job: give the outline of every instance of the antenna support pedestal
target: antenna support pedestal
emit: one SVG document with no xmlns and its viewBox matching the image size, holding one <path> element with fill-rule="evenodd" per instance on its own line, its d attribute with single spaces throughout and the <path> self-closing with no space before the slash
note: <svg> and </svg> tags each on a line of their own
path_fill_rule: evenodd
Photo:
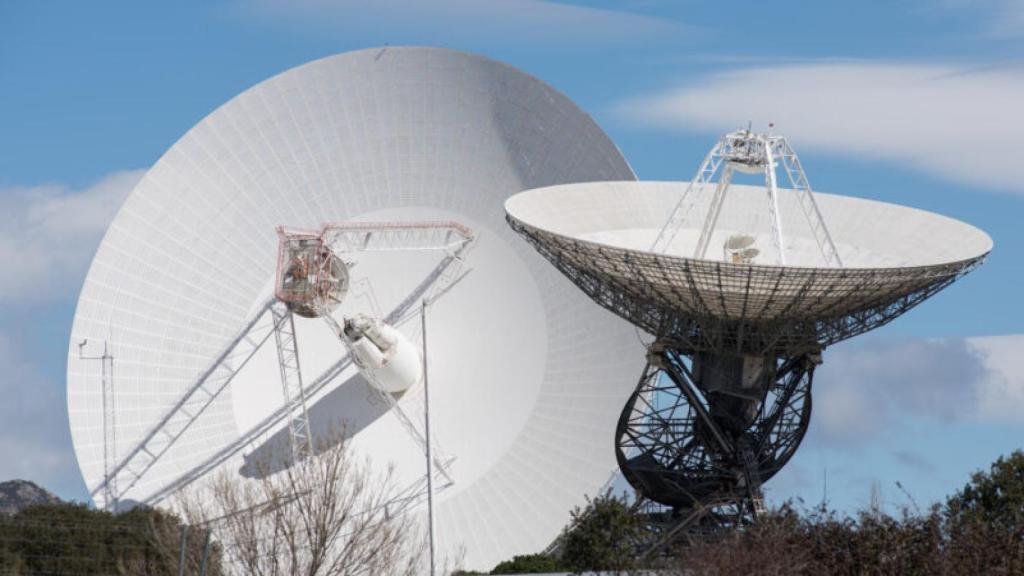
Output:
<svg viewBox="0 0 1024 576">
<path fill-rule="evenodd" d="M 761 486 L 784 466 L 799 445 L 810 421 L 812 376 L 819 359 L 812 354 L 755 357 L 678 348 L 660 340 L 649 347 L 648 364 L 620 416 L 616 432 L 616 457 L 627 481 L 642 495 L 652 519 L 662 518 L 650 528 L 655 535 L 645 546 L 664 546 L 677 537 L 664 538 L 677 527 L 679 532 L 740 524 L 754 520 L 763 508 Z M 675 526 L 684 522 L 690 527 Z"/>
</svg>

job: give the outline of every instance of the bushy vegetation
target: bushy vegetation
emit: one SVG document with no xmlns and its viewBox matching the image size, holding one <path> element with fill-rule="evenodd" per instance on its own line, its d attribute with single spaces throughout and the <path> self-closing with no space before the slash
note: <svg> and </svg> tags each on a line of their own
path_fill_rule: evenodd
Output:
<svg viewBox="0 0 1024 576">
<path fill-rule="evenodd" d="M 758 524 L 723 535 L 695 538 L 676 548 L 658 573 L 690 576 L 761 575 L 867 575 L 871 574 L 928 575 L 1001 575 L 1024 574 L 1024 452 L 1017 451 L 973 475 L 968 483 L 944 502 L 924 511 L 905 509 L 893 516 L 874 509 L 849 517 L 823 509 L 801 510 L 789 505 L 762 517 Z M 171 513 L 143 508 L 117 515 L 72 504 L 49 504 L 29 507 L 11 516 L 0 515 L 0 574 L 15 576 L 42 574 L 173 576 L 177 575 L 183 523 Z M 558 556 L 539 554 L 518 556 L 495 567 L 490 574 L 604 571 L 622 573 L 637 569 L 634 553 L 643 524 L 626 499 L 605 493 L 572 512 L 572 521 L 563 533 Z M 204 551 L 205 531 L 190 527 L 186 541 L 186 574 L 198 574 Z M 222 550 L 214 543 L 207 562 L 207 575 L 222 575 Z"/>
<path fill-rule="evenodd" d="M 563 570 L 556 557 L 541 553 L 540 554 L 520 555 L 514 556 L 512 560 L 505 561 L 498 564 L 489 574 L 493 575 L 518 574 L 538 574 L 558 572 Z"/>
<path fill-rule="evenodd" d="M 989 470 L 976 472 L 965 486 L 944 502 L 923 511 L 905 508 L 892 515 L 874 508 L 848 517 L 823 508 L 806 510 L 787 505 L 762 517 L 757 524 L 724 535 L 695 537 L 676 547 L 657 569 L 657 573 L 687 576 L 772 575 L 1001 575 L 1024 574 L 1024 452 L 1018 451 L 993 463 Z M 557 558 L 541 555 L 517 557 L 496 567 L 492 574 L 570 571 L 577 573 L 596 571 L 623 573 L 641 570 L 634 557 L 643 522 L 625 499 L 605 493 L 573 512 L 571 524 L 564 530 Z"/>
<path fill-rule="evenodd" d="M 586 507 L 573 509 L 570 523 L 562 536 L 560 551 L 560 560 L 565 569 L 575 572 L 596 571 L 623 572 L 636 568 L 634 554 L 641 524 L 640 518 L 624 496 L 617 497 L 608 491 L 598 497 L 588 498 Z"/>
<path fill-rule="evenodd" d="M 988 471 L 975 473 L 964 488 L 950 497 L 944 505 L 935 505 L 924 513 L 905 509 L 895 516 L 874 511 L 862 513 L 855 517 L 843 517 L 821 509 L 801 513 L 787 506 L 763 519 L 755 526 L 713 539 L 699 540 L 677 549 L 678 573 L 696 576 L 714 576 L 741 573 L 763 575 L 785 574 L 802 575 L 922 574 L 935 575 L 997 575 L 1024 574 L 1024 453 L 1017 451 L 1009 457 L 997 460 Z"/>
<path fill-rule="evenodd" d="M 517 556 L 496 566 L 489 574 L 531 574 L 536 573 L 606 571 L 616 573 L 625 572 L 637 567 L 633 554 L 641 526 L 640 519 L 625 496 L 617 497 L 609 491 L 594 498 L 587 498 L 587 504 L 572 511 L 570 524 L 562 532 L 557 555 L 537 554 Z"/>
<path fill-rule="evenodd" d="M 214 525 L 214 536 L 223 546 L 224 563 L 231 574 L 242 576 L 364 576 L 368 575 L 417 576 L 424 573 L 426 541 L 422 537 L 413 514 L 391 514 L 396 496 L 391 468 L 375 473 L 368 459 L 354 457 L 349 439 L 341 429 L 317 437 L 312 447 L 315 455 L 291 463 L 278 471 L 275 467 L 293 458 L 290 447 L 282 445 L 280 451 L 254 463 L 255 479 L 245 479 L 232 471 L 224 470 L 208 478 L 204 487 L 179 493 L 176 507 L 190 525 Z"/>
<path fill-rule="evenodd" d="M 38 574 L 111 575 L 130 575 L 177 576 L 180 558 L 182 525 L 176 516 L 160 510 L 140 508 L 118 515 L 90 509 L 82 505 L 62 503 L 32 506 L 10 516 L 0 515 L 0 574 L 15 576 Z M 198 574 L 205 542 L 205 531 L 190 528 L 186 541 L 186 573 Z M 207 575 L 214 576 L 221 575 L 220 549 L 212 544 L 207 562 Z"/>
</svg>

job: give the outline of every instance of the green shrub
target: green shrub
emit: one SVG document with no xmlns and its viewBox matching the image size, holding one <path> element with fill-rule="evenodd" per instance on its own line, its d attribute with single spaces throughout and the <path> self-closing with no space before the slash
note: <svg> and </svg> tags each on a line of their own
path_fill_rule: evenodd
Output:
<svg viewBox="0 0 1024 576">
<path fill-rule="evenodd" d="M 529 555 L 520 555 L 514 556 L 512 560 L 508 560 L 500 563 L 489 573 L 493 575 L 506 574 L 525 574 L 548 573 L 557 572 L 562 570 L 556 558 L 545 554 L 531 554 Z"/>
</svg>

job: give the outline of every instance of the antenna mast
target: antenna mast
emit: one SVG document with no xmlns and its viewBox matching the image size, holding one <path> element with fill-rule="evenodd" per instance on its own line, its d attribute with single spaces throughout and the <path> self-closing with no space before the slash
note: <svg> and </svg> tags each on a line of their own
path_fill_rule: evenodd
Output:
<svg viewBox="0 0 1024 576">
<path fill-rule="evenodd" d="M 117 474 L 113 468 L 117 458 L 116 441 L 116 409 L 113 382 L 114 382 L 114 358 L 109 349 L 109 344 L 107 340 L 102 341 L 103 350 L 101 355 L 86 355 L 84 351 L 90 340 L 86 339 L 78 343 L 79 359 L 84 360 L 99 360 L 101 364 L 101 388 L 103 413 L 104 477 L 102 488 L 104 499 L 104 508 L 116 512 L 118 508 L 118 493 L 116 480 Z"/>
</svg>

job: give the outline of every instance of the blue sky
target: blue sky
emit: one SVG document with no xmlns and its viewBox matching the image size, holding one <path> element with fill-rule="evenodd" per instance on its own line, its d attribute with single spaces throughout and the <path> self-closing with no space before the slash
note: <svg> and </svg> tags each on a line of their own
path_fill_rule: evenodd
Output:
<svg viewBox="0 0 1024 576">
<path fill-rule="evenodd" d="M 1024 181 L 1019 173 L 1024 145 L 1024 0 L 990 0 L 729 3 L 647 0 L 560 3 L 532 0 L 335 1 L 240 0 L 232 2 L 44 2 L 4 0 L 0 4 L 0 265 L 0 393 L 0 478 L 32 478 L 66 498 L 86 497 L 70 447 L 63 388 L 66 345 L 78 289 L 104 227 L 142 172 L 197 121 L 234 95 L 270 76 L 320 56 L 385 44 L 429 44 L 476 52 L 510 63 L 551 83 L 593 115 L 644 179 L 689 179 L 717 134 L 752 121 L 758 126 L 773 120 L 799 151 L 814 188 L 906 204 L 961 218 L 988 231 L 997 247 L 986 266 L 886 328 L 828 351 L 816 380 L 814 422 L 799 456 L 767 487 L 773 500 L 799 496 L 817 503 L 826 491 L 831 503 L 845 510 L 866 503 L 873 482 L 892 506 L 909 503 L 894 483 L 899 480 L 921 506 L 961 487 L 970 473 L 1024 443 L 1024 336 L 1024 318 L 1017 296 L 1024 281 Z"/>
</svg>

